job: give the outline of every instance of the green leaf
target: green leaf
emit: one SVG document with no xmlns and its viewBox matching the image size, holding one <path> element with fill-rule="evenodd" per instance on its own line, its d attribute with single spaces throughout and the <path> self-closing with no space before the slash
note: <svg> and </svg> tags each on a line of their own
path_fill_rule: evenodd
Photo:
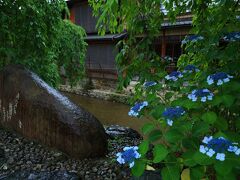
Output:
<svg viewBox="0 0 240 180">
<path fill-rule="evenodd" d="M 149 141 L 152 142 L 153 142 L 160 139 L 162 136 L 162 132 L 159 130 L 156 130 L 152 131 L 149 135 Z"/>
<path fill-rule="evenodd" d="M 240 142 L 240 138 L 239 133 L 230 131 L 225 131 L 224 133 L 227 138 L 228 139 L 235 142 Z"/>
<path fill-rule="evenodd" d="M 183 106 L 183 99 L 180 99 L 179 97 L 179 99 L 172 101 L 171 106 Z"/>
<path fill-rule="evenodd" d="M 192 122 L 190 121 L 185 121 L 187 120 L 183 117 L 181 117 L 177 120 L 179 121 L 174 122 L 174 126 L 176 126 L 180 132 L 181 131 L 183 133 L 191 131 L 192 127 Z"/>
<path fill-rule="evenodd" d="M 204 166 L 196 166 L 198 167 L 194 167 L 190 169 L 190 174 L 191 180 L 199 180 L 203 178 L 205 174 L 204 170 Z"/>
<path fill-rule="evenodd" d="M 235 174 L 234 173 L 230 173 L 228 174 L 225 176 L 224 176 L 217 174 L 217 180 L 236 180 L 237 179 Z"/>
<path fill-rule="evenodd" d="M 183 170 L 181 174 L 181 180 L 191 180 L 190 177 L 190 170 L 191 169 L 187 168 Z"/>
<path fill-rule="evenodd" d="M 217 116 L 215 112 L 213 112 L 209 111 L 209 112 L 203 114 L 201 118 L 201 119 L 210 124 L 212 124 L 217 120 Z"/>
<path fill-rule="evenodd" d="M 165 99 L 171 99 L 174 94 L 173 92 L 167 92 L 165 95 Z"/>
<path fill-rule="evenodd" d="M 161 172 L 161 173 L 163 180 L 179 180 L 180 178 L 180 170 L 178 166 L 167 166 L 163 168 Z"/>
<path fill-rule="evenodd" d="M 142 127 L 142 130 L 143 134 L 147 134 L 153 130 L 155 126 L 153 126 L 155 125 L 151 123 L 147 123 L 143 125 L 145 126 Z"/>
<path fill-rule="evenodd" d="M 217 97 L 214 97 L 212 101 L 210 103 L 215 106 L 220 104 L 221 102 L 222 104 L 222 98 L 219 96 L 215 96 Z"/>
<path fill-rule="evenodd" d="M 144 140 L 144 142 L 143 140 L 139 146 L 139 153 L 143 156 L 148 152 L 149 146 L 149 141 Z"/>
<path fill-rule="evenodd" d="M 195 153 L 195 151 L 190 151 L 192 150 L 185 152 L 182 156 L 182 157 L 184 161 L 184 165 L 189 166 L 187 167 L 192 167 L 196 165 L 197 164 L 193 159 L 193 157 Z"/>
<path fill-rule="evenodd" d="M 146 166 L 144 161 L 140 160 L 135 160 L 135 162 L 133 163 L 135 163 L 131 170 L 132 174 L 137 177 L 141 176 L 143 173 L 145 169 L 145 165 Z"/>
<path fill-rule="evenodd" d="M 239 93 L 240 87 L 240 83 L 236 81 L 232 81 L 228 83 L 224 86 L 223 85 L 223 89 L 224 93 L 226 91 L 238 91 Z"/>
<path fill-rule="evenodd" d="M 182 146 L 187 149 L 191 149 L 195 147 L 197 148 L 198 146 L 199 138 L 189 137 L 187 137 L 183 139 L 182 142 Z"/>
<path fill-rule="evenodd" d="M 226 160 L 223 162 L 217 161 L 214 166 L 215 169 L 218 175 L 219 173 L 221 176 L 225 176 L 229 174 L 230 172 L 231 174 L 232 169 L 232 165 L 231 161 L 227 160 Z"/>
<path fill-rule="evenodd" d="M 229 107 L 234 103 L 235 97 L 230 95 L 224 95 L 220 98 L 222 98 L 222 100 L 226 107 Z"/>
<path fill-rule="evenodd" d="M 218 117 L 217 121 L 214 123 L 215 127 L 216 127 L 220 130 L 224 130 L 223 131 L 228 129 L 228 125 L 227 121 L 223 118 L 222 117 Z"/>
<path fill-rule="evenodd" d="M 165 108 L 165 106 L 161 105 L 159 105 L 155 108 L 154 109 L 151 113 L 152 116 L 156 119 L 158 119 L 162 117 L 162 114 Z"/>
<path fill-rule="evenodd" d="M 200 165 L 210 165 L 214 162 L 214 158 L 211 158 L 206 155 L 201 153 L 197 151 L 197 153 L 196 151 L 193 157 L 194 161 L 198 163 Z"/>
<path fill-rule="evenodd" d="M 193 131 L 193 135 L 196 136 L 202 135 L 209 131 L 210 127 L 209 124 L 203 121 L 197 121 L 199 122 L 195 122 L 193 126 L 193 130 L 191 131 Z"/>
<path fill-rule="evenodd" d="M 166 147 L 160 144 L 156 145 L 155 144 L 153 151 L 153 157 L 154 157 L 153 161 L 154 163 L 158 163 L 160 162 L 167 156 L 168 152 L 169 151 L 165 148 Z"/>
<path fill-rule="evenodd" d="M 152 102 L 155 98 L 156 100 L 156 95 L 153 93 L 149 93 L 147 96 L 147 97 L 148 102 Z"/>
<path fill-rule="evenodd" d="M 185 100 L 183 100 L 182 103 L 182 107 L 184 107 L 190 110 L 191 109 L 197 109 L 203 106 L 202 105 L 202 104 L 198 102 L 192 102 L 191 100 L 187 99 Z"/>
<path fill-rule="evenodd" d="M 175 129 L 171 129 L 165 133 L 164 136 L 167 141 L 171 143 L 177 143 L 181 138 L 182 140 L 183 134 L 182 133 Z"/>
<path fill-rule="evenodd" d="M 236 126 L 240 131 L 240 119 L 237 119 L 236 122 Z"/>
</svg>

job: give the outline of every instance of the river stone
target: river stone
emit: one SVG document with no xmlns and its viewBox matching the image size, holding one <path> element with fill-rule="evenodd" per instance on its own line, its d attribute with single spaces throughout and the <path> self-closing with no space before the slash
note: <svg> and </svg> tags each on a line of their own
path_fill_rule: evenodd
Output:
<svg viewBox="0 0 240 180">
<path fill-rule="evenodd" d="M 64 152 L 73 157 L 81 159 L 91 157 L 97 157 L 105 155 L 107 148 L 107 136 L 101 123 L 91 114 L 82 108 L 77 106 L 73 103 L 65 96 L 58 91 L 51 87 L 41 79 L 34 73 L 19 65 L 8 65 L 0 73 L 0 126 L 17 132 L 28 138 L 38 141 L 48 146 L 56 148 Z"/>
<path fill-rule="evenodd" d="M 5 158 L 5 153 L 4 149 L 0 148 L 0 159 Z"/>
<path fill-rule="evenodd" d="M 0 166 L 1 166 L 6 162 L 5 153 L 4 149 L 0 148 Z"/>
<path fill-rule="evenodd" d="M 17 171 L 17 172 L 7 175 L 0 176 L 0 179 L 3 180 L 80 180 L 76 173 L 69 172 L 65 171 L 52 171 L 54 172 L 46 171 L 39 172 L 37 171 Z"/>
<path fill-rule="evenodd" d="M 119 137 L 123 137 L 136 138 L 141 138 L 141 135 L 135 130 L 128 127 L 125 127 L 117 125 L 109 125 L 111 126 L 106 126 L 104 127 L 105 129 L 106 134 L 108 134 L 109 138 L 112 139 Z"/>
</svg>

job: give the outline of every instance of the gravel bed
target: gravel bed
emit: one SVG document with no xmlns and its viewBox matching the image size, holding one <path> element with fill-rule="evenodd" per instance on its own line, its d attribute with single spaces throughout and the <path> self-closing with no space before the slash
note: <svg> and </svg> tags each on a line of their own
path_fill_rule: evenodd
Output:
<svg viewBox="0 0 240 180">
<path fill-rule="evenodd" d="M 124 146 L 129 146 L 138 145 L 140 141 L 140 138 L 121 137 L 117 137 L 113 139 L 109 139 L 109 153 L 104 157 L 96 159 L 88 159 L 80 160 L 72 159 L 64 154 L 56 150 L 48 148 L 40 144 L 22 137 L 22 136 L 0 129 L 0 180 L 4 179 L 8 179 L 7 177 L 18 172 L 29 172 L 27 180 L 32 178 L 30 177 L 38 177 L 33 173 L 40 172 L 64 172 L 66 176 L 65 179 L 73 179 L 73 178 L 68 177 L 67 173 L 74 174 L 79 178 L 74 177 L 75 179 L 98 180 L 105 179 L 103 180 L 122 179 L 131 179 L 129 167 L 119 165 L 115 160 L 115 156 L 117 152 L 121 151 Z M 44 179 L 52 179 L 47 177 Z M 4 156 L 2 155 L 4 152 Z"/>
</svg>

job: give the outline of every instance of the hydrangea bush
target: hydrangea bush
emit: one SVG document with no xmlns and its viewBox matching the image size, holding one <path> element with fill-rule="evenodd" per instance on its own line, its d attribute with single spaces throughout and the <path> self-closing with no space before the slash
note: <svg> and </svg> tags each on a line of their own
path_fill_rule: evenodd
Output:
<svg viewBox="0 0 240 180">
<path fill-rule="evenodd" d="M 138 118 L 144 114 L 151 115 L 154 120 L 150 123 L 145 124 L 142 129 L 142 133 L 148 137 L 140 145 L 136 156 L 132 151 L 130 165 L 128 160 L 124 161 L 119 158 L 121 154 L 118 154 L 118 162 L 122 164 L 129 164 L 133 174 L 138 175 L 142 174 L 147 165 L 154 166 L 154 164 L 162 164 L 161 172 L 163 179 L 179 179 L 184 169 L 190 169 L 190 173 L 191 179 L 211 178 L 226 179 L 237 179 L 240 167 L 239 124 L 239 112 L 235 110 L 239 100 L 239 95 L 237 95 L 240 89 L 240 84 L 235 77 L 223 72 L 216 73 L 209 75 L 200 71 L 196 66 L 189 65 L 182 68 L 184 72 L 188 69 L 188 73 L 182 73 L 179 71 L 174 72 L 169 75 L 165 76 L 165 86 L 162 85 L 164 81 L 151 81 L 143 83 L 143 86 L 139 86 L 143 91 L 136 91 L 138 97 L 145 100 L 141 103 L 136 103 L 129 112 L 129 115 L 133 115 Z M 194 73 L 196 78 L 198 73 L 205 77 L 203 82 L 195 81 L 192 78 Z M 164 91 L 168 92 L 163 96 L 170 101 L 161 101 L 159 91 Z M 166 77 L 174 77 L 174 82 L 178 83 L 179 89 L 172 85 L 172 79 Z M 148 150 L 153 152 L 153 157 L 149 158 L 147 155 Z M 176 98 L 169 100 L 172 94 L 177 94 Z M 182 86 L 184 82 L 188 82 L 189 86 Z M 151 143 L 154 145 L 154 149 L 149 149 Z M 157 94 L 152 98 L 153 93 Z"/>
<path fill-rule="evenodd" d="M 121 48 L 116 60 L 119 67 L 121 87 L 127 86 L 134 77 L 139 76 L 139 82 L 135 87 L 135 94 L 130 101 L 133 106 L 130 111 L 129 115 L 150 117 L 151 121 L 141 128 L 145 138 L 139 146 L 137 152 L 140 156 L 135 157 L 133 152 L 130 157 L 131 161 L 122 161 L 122 155 L 118 154 L 118 158 L 121 164 L 131 164 L 132 175 L 140 176 L 149 165 L 161 173 L 163 180 L 177 180 L 187 174 L 187 178 L 195 180 L 206 179 L 232 180 L 239 179 L 240 173 L 240 113 L 239 109 L 240 105 L 240 43 L 239 32 L 240 22 L 239 18 L 240 14 L 239 8 L 240 1 L 236 0 L 223 1 L 215 0 L 201 0 L 197 1 L 187 0 L 182 1 L 176 0 L 157 0 L 147 1 L 143 0 L 119 1 L 114 0 L 102 1 L 90 0 L 95 15 L 100 17 L 98 23 L 99 32 L 103 35 L 106 30 L 115 33 L 120 33 L 126 29 L 128 37 L 118 43 Z M 176 16 L 190 11 L 193 17 L 193 27 L 189 34 L 194 34 L 183 39 L 182 44 L 184 52 L 178 60 L 178 69 L 168 74 L 165 70 L 168 62 L 160 57 L 153 47 L 157 35 L 162 33 L 161 25 L 166 17 L 172 22 L 176 21 Z M 140 103 L 144 101 L 146 105 Z"/>
</svg>

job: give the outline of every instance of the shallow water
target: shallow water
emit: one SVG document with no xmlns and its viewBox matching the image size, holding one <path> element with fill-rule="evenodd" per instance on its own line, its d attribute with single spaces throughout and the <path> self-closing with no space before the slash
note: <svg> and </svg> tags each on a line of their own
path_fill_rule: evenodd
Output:
<svg viewBox="0 0 240 180">
<path fill-rule="evenodd" d="M 128 116 L 128 112 L 130 108 L 130 106 L 124 104 L 113 102 L 82 96 L 70 93 L 63 93 L 66 95 L 70 98 L 73 102 L 89 111 L 91 113 L 105 125 L 119 125 L 129 127 L 138 131 L 139 132 L 141 132 L 141 126 L 149 120 L 142 118 L 141 119 L 130 117 Z"/>
</svg>

